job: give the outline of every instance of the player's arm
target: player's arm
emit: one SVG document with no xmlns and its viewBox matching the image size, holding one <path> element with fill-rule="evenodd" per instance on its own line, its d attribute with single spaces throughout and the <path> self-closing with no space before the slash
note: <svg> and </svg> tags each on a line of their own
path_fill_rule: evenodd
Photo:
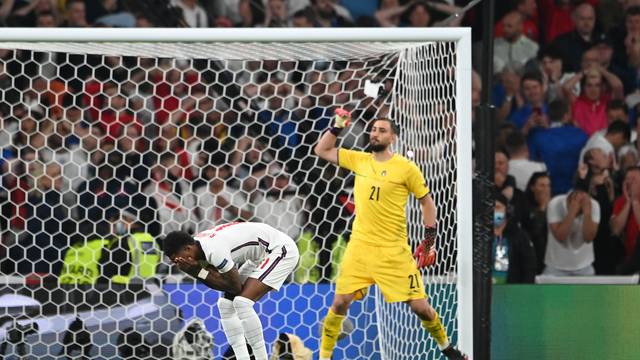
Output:
<svg viewBox="0 0 640 360">
<path fill-rule="evenodd" d="M 436 218 L 437 212 L 436 208 L 435 203 L 429 193 L 419 200 L 422 212 L 424 226 L 428 228 L 431 227 L 435 227 L 436 223 Z"/>
<path fill-rule="evenodd" d="M 351 114 L 347 111 L 339 107 L 335 112 L 334 124 L 332 128 L 324 133 L 314 148 L 314 153 L 321 158 L 338 166 L 338 149 L 336 146 L 336 140 L 341 130 L 348 126 L 351 119 Z"/>
<path fill-rule="evenodd" d="M 226 268 L 218 269 L 209 263 L 207 266 L 203 267 L 193 258 L 187 258 L 177 257 L 173 260 L 181 270 L 199 280 L 210 288 L 216 290 L 227 292 L 233 294 L 239 294 L 242 289 L 242 285 L 238 270 L 233 266 Z"/>
<path fill-rule="evenodd" d="M 203 278 L 198 279 L 210 288 L 222 291 L 235 295 L 239 294 L 243 288 L 238 270 L 234 267 L 227 272 L 221 273 L 214 267 L 212 265 L 208 265 L 205 269 L 209 273 Z"/>
<path fill-rule="evenodd" d="M 437 235 L 436 226 L 436 207 L 434 202 L 429 193 L 428 193 L 421 198 L 419 200 L 423 217 L 423 221 L 425 228 L 425 234 L 423 240 L 415 250 L 414 255 L 418 268 L 434 265 L 436 259 L 435 240 Z"/>
</svg>

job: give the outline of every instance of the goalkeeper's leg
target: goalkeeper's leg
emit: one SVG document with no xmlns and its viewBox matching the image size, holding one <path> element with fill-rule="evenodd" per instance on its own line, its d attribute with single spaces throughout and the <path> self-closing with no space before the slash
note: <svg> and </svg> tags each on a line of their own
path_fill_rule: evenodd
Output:
<svg viewBox="0 0 640 360">
<path fill-rule="evenodd" d="M 244 334 L 244 329 L 241 321 L 237 314 L 233 304 L 233 301 L 222 297 L 218 299 L 218 304 L 221 320 L 221 324 L 230 346 L 231 346 L 237 359 L 249 359 L 249 354 Z"/>
<path fill-rule="evenodd" d="M 326 360 L 331 359 L 332 354 L 341 330 L 342 323 L 346 316 L 349 307 L 355 298 L 355 294 L 336 294 L 332 305 L 328 311 L 323 323 L 320 350 L 320 360 Z"/>
<path fill-rule="evenodd" d="M 409 300 L 408 303 L 414 313 L 420 318 L 422 325 L 431 335 L 437 343 L 439 348 L 448 359 L 463 360 L 467 358 L 450 344 L 448 337 L 444 328 L 436 311 L 429 303 L 426 299 L 415 299 L 413 300 Z"/>
</svg>

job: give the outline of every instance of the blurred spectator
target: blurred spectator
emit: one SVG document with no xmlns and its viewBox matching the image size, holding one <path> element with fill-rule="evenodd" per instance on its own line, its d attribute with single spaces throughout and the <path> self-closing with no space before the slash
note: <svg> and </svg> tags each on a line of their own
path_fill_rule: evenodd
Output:
<svg viewBox="0 0 640 360">
<path fill-rule="evenodd" d="M 598 203 L 590 197 L 584 188 L 577 187 L 567 194 L 555 196 L 548 205 L 547 216 L 549 227 L 548 240 L 545 257 L 545 266 L 544 275 L 557 276 L 583 276 L 596 275 L 593 266 L 594 258 L 593 241 L 597 233 L 598 225 L 600 221 L 600 209 Z"/>
<path fill-rule="evenodd" d="M 510 117 L 515 111 L 523 106 L 525 102 L 520 86 L 522 73 L 522 67 L 516 63 L 509 63 L 504 67 L 499 75 L 499 81 L 494 87 L 492 96 L 497 108 L 496 114 L 496 118 L 499 123 L 501 123 Z"/>
<path fill-rule="evenodd" d="M 259 26 L 264 24 L 266 15 L 264 6 L 262 0 L 240 0 L 238 5 L 241 22 L 236 24 L 237 27 L 252 27 Z"/>
<path fill-rule="evenodd" d="M 581 128 L 589 135 L 607 127 L 607 123 L 606 110 L 608 102 L 613 98 L 619 99 L 623 98 L 623 86 L 621 81 L 613 74 L 603 68 L 598 64 L 591 69 L 577 74 L 563 85 L 564 93 L 571 102 L 573 115 L 576 122 L 577 126 Z M 572 91 L 577 81 L 580 82 L 581 92 L 580 96 L 576 97 Z M 606 85 L 603 83 L 606 79 Z"/>
<path fill-rule="evenodd" d="M 501 149 L 495 152 L 495 173 L 494 178 L 495 190 L 506 197 L 512 209 L 512 215 L 511 219 L 513 223 L 520 225 L 525 217 L 526 211 L 526 204 L 523 192 L 516 187 L 515 178 L 508 174 L 509 170 L 509 159 L 507 153 Z"/>
<path fill-rule="evenodd" d="M 27 199 L 27 214 L 26 227 L 27 231 L 17 244 L 10 249 L 10 258 L 17 262 L 16 271 L 25 275 L 33 272 L 46 274 L 51 273 L 58 274 L 61 267 L 62 254 L 69 244 L 70 236 L 78 236 L 76 224 L 70 216 L 69 205 L 63 202 L 64 182 L 60 165 L 51 163 L 44 166 L 41 173 L 37 175 L 35 188 L 29 192 Z"/>
<path fill-rule="evenodd" d="M 596 17 L 604 33 L 608 33 L 619 24 L 623 24 L 625 20 L 625 7 L 628 7 L 628 4 L 638 0 L 598 0 L 596 7 Z"/>
<path fill-rule="evenodd" d="M 542 71 L 547 97 L 547 101 L 550 102 L 554 100 L 564 98 L 563 88 L 562 87 L 565 82 L 573 77 L 574 73 L 563 72 L 563 63 L 561 50 L 553 46 L 548 46 L 541 52 L 540 56 Z"/>
<path fill-rule="evenodd" d="M 565 71 L 574 72 L 580 70 L 580 61 L 584 52 L 594 46 L 600 34 L 595 29 L 596 20 L 595 15 L 595 11 L 592 5 L 587 3 L 583 3 L 576 7 L 572 14 L 575 25 L 575 30 L 562 34 L 556 37 L 552 44 L 557 48 L 563 50 L 563 63 Z"/>
<path fill-rule="evenodd" d="M 516 12 L 511 12 L 503 17 L 504 29 L 503 37 L 495 39 L 493 60 L 494 58 L 494 73 L 500 73 L 506 64 L 514 62 L 523 65 L 529 60 L 535 57 L 538 51 L 538 44 L 522 34 L 522 15 Z"/>
<path fill-rule="evenodd" d="M 36 18 L 36 27 L 57 27 L 58 25 L 57 20 L 53 13 L 49 12 L 44 12 L 39 14 L 38 14 Z"/>
<path fill-rule="evenodd" d="M 259 194 L 253 201 L 255 205 L 255 216 L 260 221 L 268 224 L 286 233 L 293 239 L 298 239 L 306 221 L 303 210 L 303 203 L 302 199 L 298 194 L 298 189 L 291 181 L 291 176 L 281 168 L 281 166 L 274 163 L 270 168 L 267 175 L 262 181 L 260 186 L 263 190 Z"/>
<path fill-rule="evenodd" d="M 62 26 L 65 27 L 88 27 L 89 25 L 86 15 L 86 6 L 84 0 L 67 0 L 65 6 L 65 20 Z"/>
<path fill-rule="evenodd" d="M 561 100 L 555 100 L 549 104 L 549 118 L 552 124 L 547 128 L 536 128 L 530 132 L 528 139 L 530 155 L 531 160 L 544 162 L 550 174 L 553 194 L 562 194 L 568 191 L 572 185 L 573 177 L 576 172 L 580 157 L 581 150 L 589 138 L 584 131 L 574 126 L 567 103 Z"/>
<path fill-rule="evenodd" d="M 266 7 L 266 16 L 264 26 L 267 27 L 288 27 L 288 13 L 286 4 L 286 0 L 268 0 Z"/>
<path fill-rule="evenodd" d="M 608 162 L 607 169 L 612 169 L 617 167 L 616 162 L 616 156 L 618 149 L 619 149 L 630 141 L 630 132 L 629 125 L 620 120 L 616 120 L 609 125 L 604 135 L 601 133 L 596 133 L 590 137 L 581 152 L 581 158 L 583 158 L 585 153 L 590 150 L 596 148 L 602 150 Z"/>
<path fill-rule="evenodd" d="M 202 220 L 198 226 L 198 231 L 203 231 L 221 223 L 226 223 L 241 220 L 248 221 L 253 218 L 253 213 L 248 210 L 249 204 L 239 190 L 230 186 L 231 176 L 231 170 L 228 165 L 224 165 L 224 162 L 215 161 L 216 165 L 212 165 L 208 166 L 203 169 L 202 177 L 209 183 L 195 190 L 195 194 L 198 202 L 199 209 L 202 213 Z"/>
<path fill-rule="evenodd" d="M 625 19 L 624 23 L 612 28 L 610 32 L 610 36 L 614 43 L 614 57 L 613 61 L 624 68 L 629 64 L 631 59 L 627 57 L 633 55 L 629 53 L 630 47 L 626 44 L 631 43 L 637 43 L 640 38 L 640 4 L 628 0 L 625 4 Z"/>
<path fill-rule="evenodd" d="M 544 32 L 544 42 L 548 44 L 554 40 L 558 35 L 572 31 L 575 26 L 572 14 L 574 11 L 576 1 L 570 0 L 540 0 L 540 18 Z"/>
<path fill-rule="evenodd" d="M 516 224 L 511 222 L 508 200 L 503 194 L 499 193 L 496 196 L 494 215 L 493 268 L 493 284 L 516 283 L 533 283 L 536 272 L 536 254 L 533 244 L 525 232 Z"/>
<path fill-rule="evenodd" d="M 548 225 L 546 215 L 548 205 L 551 199 L 551 184 L 549 175 L 545 172 L 536 172 L 530 177 L 525 193 L 525 197 L 527 201 L 528 215 L 523 224 L 523 228 L 527 233 L 535 248 L 536 256 L 536 274 L 541 274 L 544 269 L 544 259 L 547 243 Z"/>
<path fill-rule="evenodd" d="M 640 156 L 637 149 L 634 145 L 629 144 L 620 148 L 617 155 L 618 155 L 617 163 L 620 167 L 614 172 L 613 176 L 616 196 L 622 193 L 622 186 L 624 179 L 624 175 L 627 171 L 629 169 L 636 166 L 640 163 Z"/>
<path fill-rule="evenodd" d="M 135 26 L 135 18 L 131 13 L 127 12 L 124 3 L 125 0 L 92 0 L 94 1 L 85 2 L 86 8 L 86 14 L 87 22 L 91 24 L 119 27 L 131 27 Z"/>
<path fill-rule="evenodd" d="M 290 22 L 292 27 L 313 27 L 315 23 L 315 17 L 313 11 L 309 9 L 304 9 L 298 11 L 291 16 Z"/>
<path fill-rule="evenodd" d="M 507 137 L 505 143 L 505 149 L 509 157 L 509 174 L 515 178 L 517 188 L 522 191 L 526 191 L 529 180 L 533 173 L 546 171 L 546 166 L 542 163 L 529 160 L 529 152 L 526 140 L 526 138 L 517 130 L 510 133 Z"/>
<path fill-rule="evenodd" d="M 401 5 L 399 0 L 388 0 L 384 1 L 380 1 L 379 7 L 374 16 L 379 26 L 386 27 L 396 27 L 400 25 L 401 21 L 401 17 L 403 13 L 407 12 L 408 7 L 413 3 Z"/>
<path fill-rule="evenodd" d="M 624 59 L 626 62 L 626 67 L 623 73 L 624 74 L 623 78 L 625 94 L 629 94 L 626 101 L 630 104 L 637 104 L 640 90 L 640 29 L 638 34 L 630 33 L 624 38 L 624 48 L 626 52 Z M 640 13 L 637 18 L 640 23 Z"/>
<path fill-rule="evenodd" d="M 536 0 L 514 0 L 515 6 L 513 10 L 521 15 L 522 21 L 522 34 L 534 41 L 539 41 L 539 34 L 537 16 L 537 4 Z M 504 36 L 504 17 L 495 25 L 495 36 L 499 38 Z"/>
<path fill-rule="evenodd" d="M 620 121 L 630 125 L 628 109 L 626 105 L 623 100 L 617 99 L 612 99 L 607 105 L 606 113 L 608 128 L 614 121 Z M 637 138 L 637 134 L 636 130 L 632 128 L 629 141 L 635 142 Z M 595 133 L 594 135 L 598 134 L 604 136 L 607 132 L 606 128 Z"/>
<path fill-rule="evenodd" d="M 189 27 L 196 28 L 209 27 L 207 15 L 204 9 L 199 5 L 197 0 L 171 0 L 171 4 L 178 7 L 182 10 L 183 19 Z"/>
<path fill-rule="evenodd" d="M 598 202 L 601 213 L 601 218 L 596 236 L 593 242 L 595 259 L 594 264 L 596 274 L 601 275 L 614 274 L 619 261 L 618 251 L 620 250 L 617 240 L 611 238 L 610 220 L 614 198 L 614 185 L 613 180 L 610 175 L 610 162 L 606 155 L 601 149 L 593 148 L 585 153 L 583 163 L 579 167 L 579 178 L 588 188 L 588 193 Z"/>
<path fill-rule="evenodd" d="M 527 135 L 531 129 L 540 127 L 545 128 L 549 126 L 549 120 L 547 114 L 548 108 L 545 102 L 544 93 L 543 82 L 541 74 L 537 72 L 530 72 L 522 76 L 520 85 L 522 89 L 524 104 L 511 114 L 509 119 L 517 128 L 522 130 L 523 134 Z"/>
<path fill-rule="evenodd" d="M 39 26 L 38 22 L 40 17 L 46 14 L 51 17 L 52 25 L 46 26 L 47 27 L 57 26 L 57 9 L 54 0 L 44 0 L 22 1 L 15 2 L 12 0 L 6 0 L 7 4 L 13 4 L 18 6 L 23 5 L 23 6 L 15 8 L 8 20 L 9 26 L 30 27 Z M 45 23 L 50 20 L 44 19 Z"/>
<path fill-rule="evenodd" d="M 315 14 L 316 26 L 323 27 L 349 27 L 353 26 L 353 20 L 348 11 L 343 7 L 336 4 L 336 0 L 311 0 L 311 8 Z"/>
<path fill-rule="evenodd" d="M 142 192 L 149 197 L 153 198 L 158 206 L 157 211 L 157 219 L 162 225 L 161 233 L 164 234 L 176 230 L 186 231 L 192 233 L 197 230 L 197 224 L 201 221 L 202 217 L 201 211 L 197 207 L 197 200 L 196 196 L 192 191 L 191 185 L 183 176 L 183 170 L 177 163 L 176 154 L 172 152 L 166 152 L 160 156 L 160 162 L 151 171 L 151 176 L 152 180 L 144 188 Z"/>
<path fill-rule="evenodd" d="M 611 218 L 611 229 L 612 235 L 621 238 L 624 245 L 624 255 L 625 261 L 628 261 L 636 251 L 640 220 L 640 168 L 636 166 L 629 168 L 625 174 L 622 189 L 622 194 L 615 201 L 613 205 L 613 214 Z"/>
</svg>

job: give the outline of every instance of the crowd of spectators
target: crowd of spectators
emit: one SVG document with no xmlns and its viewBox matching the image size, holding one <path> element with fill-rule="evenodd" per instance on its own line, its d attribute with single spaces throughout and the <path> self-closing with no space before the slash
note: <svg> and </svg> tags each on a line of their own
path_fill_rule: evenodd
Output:
<svg viewBox="0 0 640 360">
<path fill-rule="evenodd" d="M 296 238 L 308 230 L 320 246 L 323 266 L 331 261 L 330 245 L 347 231 L 354 211 L 349 196 L 352 179 L 340 170 L 320 167 L 309 151 L 323 130 L 329 126 L 334 104 L 359 98 L 358 79 L 379 64 L 307 62 L 180 60 L 65 54 L 0 49 L 0 130 L 2 186 L 0 190 L 3 272 L 57 272 L 63 251 L 75 241 L 111 233 L 118 218 L 106 215 L 131 210 L 155 237 L 175 229 L 197 232 L 220 222 L 247 220 L 268 222 Z M 639 271 L 640 175 L 637 132 L 640 97 L 640 0 L 509 0 L 496 3 L 495 39 L 492 98 L 497 126 L 495 185 L 500 200 L 497 206 L 509 219 L 495 229 L 503 256 L 495 261 L 505 273 L 510 267 L 529 274 L 503 277 L 512 281 L 532 281 L 535 274 L 572 275 L 629 273 Z M 461 11 L 468 1 L 336 0 L 170 0 L 164 7 L 153 1 L 97 0 L 1 0 L 0 25 L 30 27 L 329 27 L 372 26 L 387 27 L 472 26 L 475 41 L 482 31 L 481 8 Z M 352 134 L 364 133 L 367 119 L 389 113 L 388 103 L 382 102 L 361 113 Z M 503 234 L 511 234 L 521 256 L 508 256 Z M 477 106 L 482 85 L 477 73 L 473 73 L 473 104 Z M 474 68 L 480 67 L 481 43 L 474 41 Z M 346 138 L 346 144 L 364 147 L 364 137 Z"/>
</svg>

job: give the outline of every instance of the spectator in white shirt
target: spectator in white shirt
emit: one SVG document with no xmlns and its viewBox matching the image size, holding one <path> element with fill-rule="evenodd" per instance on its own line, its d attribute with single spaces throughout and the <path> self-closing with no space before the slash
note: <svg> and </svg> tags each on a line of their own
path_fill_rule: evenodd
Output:
<svg viewBox="0 0 640 360">
<path fill-rule="evenodd" d="M 199 5 L 198 6 L 197 0 L 172 0 L 172 5 L 179 7 L 183 13 L 183 17 L 185 21 L 189 26 L 193 28 L 204 27 L 208 27 L 208 20 L 207 15 L 204 9 Z"/>
<path fill-rule="evenodd" d="M 507 137 L 505 141 L 505 148 L 509 156 L 509 170 L 508 174 L 514 177 L 516 181 L 516 186 L 520 191 L 525 191 L 528 183 L 533 173 L 546 171 L 546 167 L 544 163 L 529 160 L 529 153 L 526 139 L 519 130 L 513 130 Z"/>
<path fill-rule="evenodd" d="M 522 15 L 517 12 L 510 12 L 504 16 L 503 20 L 504 28 L 504 32 L 503 37 L 495 40 L 494 51 L 494 73 L 500 73 L 506 64 L 514 62 L 523 65 L 529 60 L 536 57 L 539 47 L 537 43 L 522 34 Z"/>
<path fill-rule="evenodd" d="M 598 202 L 591 198 L 584 189 L 585 185 L 580 185 L 568 194 L 559 195 L 553 198 L 547 207 L 547 218 L 549 226 L 548 239 L 545 257 L 545 266 L 544 275 L 557 276 L 587 276 L 594 275 L 595 271 L 592 264 L 594 260 L 593 242 L 595 238 L 600 220 L 600 208 Z"/>
</svg>

